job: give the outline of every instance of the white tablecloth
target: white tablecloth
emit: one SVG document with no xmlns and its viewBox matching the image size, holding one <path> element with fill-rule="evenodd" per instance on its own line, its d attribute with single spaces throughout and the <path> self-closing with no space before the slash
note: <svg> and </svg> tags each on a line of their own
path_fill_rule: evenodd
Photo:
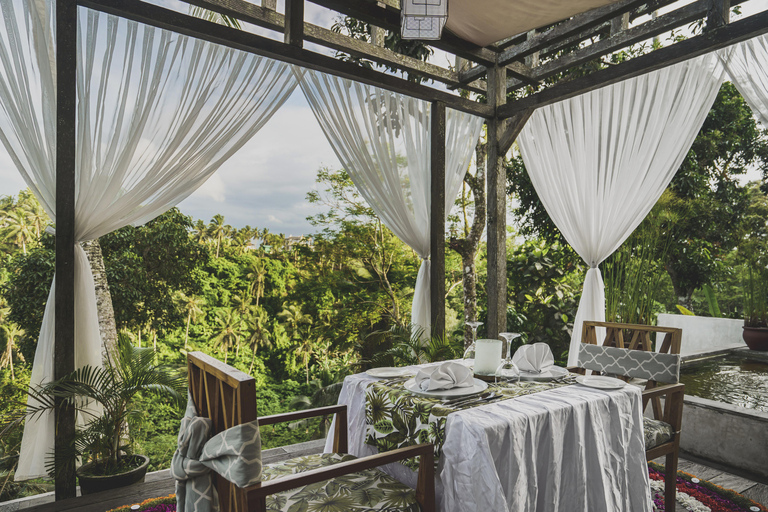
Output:
<svg viewBox="0 0 768 512">
<path fill-rule="evenodd" d="M 606 391 L 574 385 L 452 413 L 448 416 L 442 456 L 437 469 L 436 491 L 440 510 L 448 512 L 488 511 L 543 512 L 651 512 L 650 492 L 642 429 L 641 389 L 629 385 L 620 390 Z M 365 444 L 365 388 L 376 380 L 364 373 L 346 377 L 338 402 L 348 406 L 349 452 L 360 457 L 376 453 L 375 448 Z M 399 464 L 385 466 L 385 471 L 407 484 L 415 487 L 417 473 Z M 326 443 L 326 452 L 333 450 L 330 436 Z"/>
</svg>

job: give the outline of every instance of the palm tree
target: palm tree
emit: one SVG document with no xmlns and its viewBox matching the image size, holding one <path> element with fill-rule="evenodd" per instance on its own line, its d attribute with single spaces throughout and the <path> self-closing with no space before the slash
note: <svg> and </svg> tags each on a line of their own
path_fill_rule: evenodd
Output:
<svg viewBox="0 0 768 512">
<path fill-rule="evenodd" d="M 263 258 L 258 258 L 250 264 L 247 270 L 246 279 L 251 282 L 250 292 L 252 296 L 255 296 L 256 302 L 256 306 L 259 306 L 259 301 L 262 296 L 263 298 L 264 290 L 264 283 L 267 272 L 266 264 Z"/>
<path fill-rule="evenodd" d="M 228 352 L 234 344 L 239 346 L 241 332 L 242 322 L 235 308 L 222 308 L 216 311 L 215 322 L 218 329 L 218 334 L 212 340 L 214 344 L 224 351 L 225 358 L 224 362 L 226 365 L 228 358 Z"/>
<path fill-rule="evenodd" d="M 139 394 L 146 396 L 152 394 L 171 398 L 179 407 L 183 406 L 186 395 L 186 377 L 170 367 L 155 364 L 155 356 L 151 349 L 134 347 L 122 338 L 115 353 L 110 355 L 104 367 L 85 366 L 59 380 L 31 388 L 29 394 L 37 400 L 37 405 L 29 406 L 27 417 L 34 418 L 43 412 L 52 410 L 61 399 L 80 412 L 87 424 L 76 432 L 73 442 L 57 455 L 54 464 L 58 467 L 76 458 L 82 458 L 100 461 L 104 474 L 114 474 L 120 466 L 122 458 L 131 453 L 131 440 L 125 437 L 128 420 L 141 414 L 137 400 Z M 101 416 L 93 416 L 94 404 L 101 410 Z"/>
<path fill-rule="evenodd" d="M 7 365 L 10 369 L 12 382 L 15 378 L 13 363 L 13 354 L 15 347 L 16 340 L 25 334 L 24 330 L 14 323 L 6 323 L 0 326 L 5 333 L 6 341 L 6 349 L 0 357 L 0 368 L 5 368 Z M 22 354 L 16 354 L 20 356 Z"/>
<path fill-rule="evenodd" d="M 248 373 L 252 374 L 256 353 L 259 347 L 268 348 L 272 347 L 271 335 L 267 327 L 269 319 L 267 312 L 262 307 L 257 307 L 254 313 L 246 318 L 246 326 L 250 334 L 248 340 L 248 344 L 252 351 L 252 360 Z"/>
<path fill-rule="evenodd" d="M 306 375 L 306 383 L 309 384 L 309 363 L 311 358 L 314 353 L 314 347 L 309 335 L 309 329 L 307 329 L 307 335 L 303 337 L 303 341 L 298 344 L 294 350 L 294 356 L 300 360 L 305 369 Z"/>
<path fill-rule="evenodd" d="M 50 222 L 48 215 L 38 201 L 32 195 L 31 199 L 23 206 L 27 213 L 29 222 L 34 226 L 36 238 L 40 238 L 43 228 Z"/>
<path fill-rule="evenodd" d="M 174 296 L 174 301 L 181 312 L 187 316 L 185 332 L 184 349 L 188 349 L 188 338 L 190 323 L 196 322 L 206 315 L 202 308 L 206 305 L 205 299 L 193 295 L 189 296 L 180 291 Z"/>
<path fill-rule="evenodd" d="M 287 324 L 291 332 L 292 339 L 295 339 L 299 333 L 300 326 L 304 324 L 312 325 L 312 318 L 301 311 L 301 307 L 293 304 L 286 306 L 284 305 L 284 310 L 277 315 L 283 322 Z"/>
<path fill-rule="evenodd" d="M 197 220 L 194 225 L 193 232 L 193 236 L 196 241 L 202 245 L 205 245 L 208 241 L 208 229 L 203 220 Z"/>
<path fill-rule="evenodd" d="M 216 242 L 216 253 L 215 255 L 218 259 L 220 252 L 220 248 L 223 241 L 232 228 L 224 223 L 224 216 L 220 214 L 215 214 L 209 225 L 209 233 Z"/>
<path fill-rule="evenodd" d="M 27 212 L 18 208 L 5 215 L 5 222 L 6 226 L 3 231 L 6 237 L 13 240 L 16 245 L 22 248 L 24 255 L 28 254 L 26 250 L 28 241 L 34 237 L 31 224 Z"/>
</svg>

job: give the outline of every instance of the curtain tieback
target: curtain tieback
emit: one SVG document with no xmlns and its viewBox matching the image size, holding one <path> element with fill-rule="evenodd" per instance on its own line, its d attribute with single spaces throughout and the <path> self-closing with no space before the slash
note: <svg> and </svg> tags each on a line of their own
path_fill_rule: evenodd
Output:
<svg viewBox="0 0 768 512">
<path fill-rule="evenodd" d="M 181 421 L 177 449 L 173 456 L 170 471 L 176 481 L 177 508 L 178 512 L 219 512 L 219 503 L 212 470 L 241 488 L 256 484 L 261 481 L 262 468 L 260 434 L 257 420 L 232 427 L 210 438 L 210 433 L 213 425 L 212 420 L 198 416 L 190 397 L 185 416 Z"/>
</svg>

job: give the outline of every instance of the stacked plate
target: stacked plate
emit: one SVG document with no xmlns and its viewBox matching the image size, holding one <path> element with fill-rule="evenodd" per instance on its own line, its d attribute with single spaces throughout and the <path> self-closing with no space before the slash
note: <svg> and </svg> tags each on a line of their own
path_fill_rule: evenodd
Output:
<svg viewBox="0 0 768 512">
<path fill-rule="evenodd" d="M 401 377 L 409 375 L 413 375 L 415 372 L 411 369 L 407 368 L 391 367 L 381 367 L 379 368 L 373 368 L 366 371 L 369 376 L 377 378 L 392 378 Z"/>
</svg>

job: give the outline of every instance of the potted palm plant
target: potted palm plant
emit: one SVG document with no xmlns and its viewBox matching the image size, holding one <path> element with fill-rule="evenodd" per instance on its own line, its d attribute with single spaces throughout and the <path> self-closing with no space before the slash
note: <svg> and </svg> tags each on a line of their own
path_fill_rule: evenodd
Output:
<svg viewBox="0 0 768 512">
<path fill-rule="evenodd" d="M 768 271 L 754 268 L 750 265 L 748 269 L 744 298 L 744 319 L 743 338 L 751 350 L 768 351 Z"/>
<path fill-rule="evenodd" d="M 143 481 L 149 464 L 147 457 L 133 453 L 132 439 L 128 428 L 129 422 L 143 412 L 135 406 L 137 396 L 143 392 L 170 397 L 182 407 L 186 400 L 186 377 L 170 367 L 155 364 L 153 351 L 148 348 L 136 348 L 127 341 L 122 340 L 103 368 L 86 366 L 59 380 L 31 389 L 30 394 L 40 402 L 38 406 L 30 408 L 28 414 L 33 415 L 53 409 L 55 400 L 60 399 L 70 404 L 86 418 L 84 426 L 77 429 L 74 441 L 65 453 L 60 453 L 51 459 L 47 469 L 52 473 L 65 462 L 78 459 L 84 463 L 77 471 L 82 495 L 124 486 Z M 95 409 L 102 412 L 95 415 Z"/>
</svg>

